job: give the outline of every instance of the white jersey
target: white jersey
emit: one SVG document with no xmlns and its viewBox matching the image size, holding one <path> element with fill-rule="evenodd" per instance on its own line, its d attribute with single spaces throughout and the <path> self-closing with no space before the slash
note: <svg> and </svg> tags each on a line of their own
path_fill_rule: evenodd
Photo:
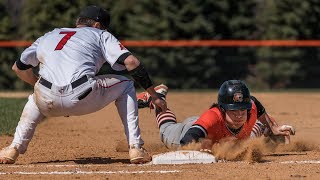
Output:
<svg viewBox="0 0 320 180">
<path fill-rule="evenodd" d="M 117 63 L 118 58 L 123 54 L 129 52 L 127 49 L 122 46 L 118 39 L 115 38 L 111 33 L 92 27 L 82 27 L 80 28 L 57 28 L 39 38 L 28 48 L 22 53 L 20 61 L 25 64 L 35 67 L 40 63 L 39 75 L 57 86 L 62 86 L 67 85 L 85 75 L 94 76 L 105 62 L 109 63 L 112 68 L 117 71 L 125 70 L 125 66 Z"/>
</svg>

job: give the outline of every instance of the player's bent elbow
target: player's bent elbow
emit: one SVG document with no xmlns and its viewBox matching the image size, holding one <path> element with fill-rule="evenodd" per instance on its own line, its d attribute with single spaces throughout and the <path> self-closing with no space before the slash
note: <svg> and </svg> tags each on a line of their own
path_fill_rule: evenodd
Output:
<svg viewBox="0 0 320 180">
<path fill-rule="evenodd" d="M 12 66 L 12 70 L 15 71 L 16 67 L 16 61 Z"/>
<path fill-rule="evenodd" d="M 19 70 L 16 64 L 16 61 L 12 67 L 12 70 L 17 74 Z"/>
<path fill-rule="evenodd" d="M 140 61 L 134 56 L 133 55 L 129 55 L 124 61 L 124 63 L 128 71 L 131 71 L 135 69 L 140 65 Z"/>
</svg>

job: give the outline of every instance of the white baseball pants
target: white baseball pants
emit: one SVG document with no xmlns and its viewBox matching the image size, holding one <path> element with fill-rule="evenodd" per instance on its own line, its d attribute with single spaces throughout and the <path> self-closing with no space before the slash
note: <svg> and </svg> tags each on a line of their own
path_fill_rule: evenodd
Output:
<svg viewBox="0 0 320 180">
<path fill-rule="evenodd" d="M 22 154 L 26 152 L 28 145 L 34 134 L 37 124 L 47 116 L 77 116 L 95 112 L 103 108 L 114 101 L 123 124 L 128 145 L 140 146 L 144 143 L 141 137 L 140 133 L 137 102 L 136 97 L 136 92 L 134 86 L 134 82 L 124 76 L 116 75 L 103 75 L 90 78 L 85 82 L 75 87 L 71 85 L 60 87 L 51 84 L 51 86 L 45 86 L 38 81 L 35 86 L 33 94 L 29 96 L 28 101 L 24 108 L 17 127 L 11 147 L 17 146 L 19 153 Z"/>
</svg>

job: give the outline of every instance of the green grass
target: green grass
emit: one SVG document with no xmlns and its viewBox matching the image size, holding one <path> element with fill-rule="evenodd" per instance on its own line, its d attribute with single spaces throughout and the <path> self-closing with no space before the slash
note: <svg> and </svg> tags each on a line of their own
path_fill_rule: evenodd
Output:
<svg viewBox="0 0 320 180">
<path fill-rule="evenodd" d="M 27 98 L 0 98 L 0 135 L 13 135 L 15 131 L 15 129 L 19 121 L 20 117 L 21 114 L 25 104 L 26 104 L 27 100 Z"/>
</svg>

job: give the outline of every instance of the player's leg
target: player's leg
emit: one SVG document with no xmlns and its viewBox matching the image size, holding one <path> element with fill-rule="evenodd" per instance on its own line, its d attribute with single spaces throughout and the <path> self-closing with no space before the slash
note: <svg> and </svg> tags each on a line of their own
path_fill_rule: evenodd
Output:
<svg viewBox="0 0 320 180">
<path fill-rule="evenodd" d="M 117 108 L 120 117 L 125 128 L 125 133 L 127 137 L 128 144 L 131 146 L 142 146 L 144 143 L 140 135 L 139 120 L 138 113 L 138 109 L 136 101 L 135 92 L 134 85 L 133 87 L 133 83 L 131 80 L 130 84 L 126 90 L 121 96 L 116 99 L 115 104 Z"/>
<path fill-rule="evenodd" d="M 189 118 L 184 121 L 180 123 L 177 123 L 176 117 L 174 113 L 174 112 L 169 109 L 165 112 L 161 114 L 161 110 L 155 109 L 156 121 L 158 125 L 160 132 L 160 138 L 166 147 L 172 149 L 176 149 L 180 147 L 180 139 L 193 123 L 194 122 L 194 118 Z M 146 92 L 142 92 L 137 95 L 137 96 L 139 107 L 139 108 L 143 108 L 148 107 L 152 109 L 154 109 L 154 105 L 152 104 L 150 95 Z M 168 87 L 162 84 L 160 85 L 155 87 L 156 92 L 163 98 L 165 99 L 168 92 Z"/>
<path fill-rule="evenodd" d="M 125 92 L 119 97 L 117 99 L 115 102 L 117 108 L 123 124 L 124 126 L 126 136 L 129 147 L 129 152 L 130 162 L 133 163 L 143 163 L 151 161 L 151 157 L 143 147 L 142 147 L 144 143 L 141 137 L 140 129 L 139 124 L 138 107 L 136 97 L 136 92 L 134 86 L 134 82 L 130 81 Z"/>
<path fill-rule="evenodd" d="M 133 81 L 124 76 L 116 75 L 104 75 L 99 77 L 101 82 L 98 82 L 100 91 L 98 93 L 96 101 L 100 101 L 99 104 L 104 103 L 105 106 L 114 101 L 118 111 L 120 117 L 124 126 L 125 133 L 129 145 L 143 145 L 143 141 L 140 136 L 140 132 L 138 114 L 138 109 L 135 94 L 135 90 Z"/>
<path fill-rule="evenodd" d="M 184 136 L 187 131 L 198 118 L 197 116 L 190 117 L 181 122 L 177 122 L 175 116 L 172 111 L 168 109 L 166 113 L 160 114 L 160 113 L 156 111 L 156 119 L 158 123 L 159 131 L 161 140 L 167 148 L 175 150 L 177 149 L 181 146 L 180 143 L 181 138 Z"/>
<path fill-rule="evenodd" d="M 161 114 L 161 110 L 155 108 L 151 101 L 151 97 L 150 94 L 145 91 L 138 94 L 137 97 L 138 106 L 139 108 L 143 108 L 147 107 L 151 109 L 155 109 L 156 120 L 158 127 L 160 130 L 160 138 L 167 148 L 175 149 L 179 147 L 179 139 L 178 139 L 180 136 L 179 132 L 181 132 L 181 128 L 180 123 L 177 123 L 175 114 L 169 109 L 168 108 L 166 112 L 162 113 Z M 160 96 L 164 99 L 166 99 L 166 96 L 168 92 L 168 87 L 162 84 L 160 85 L 155 87 L 155 90 L 158 94 Z"/>
<path fill-rule="evenodd" d="M 180 145 L 180 141 L 179 137 L 183 127 L 181 123 L 177 123 L 175 114 L 169 109 L 164 113 L 159 113 L 162 111 L 157 109 L 155 111 L 156 117 L 156 121 L 158 125 L 160 136 L 161 141 L 162 141 L 167 148 L 176 150 Z"/>
<path fill-rule="evenodd" d="M 16 160 L 19 154 L 23 154 L 26 152 L 28 145 L 32 138 L 34 134 L 36 127 L 40 121 L 44 119 L 46 117 L 42 114 L 41 114 L 39 110 L 34 101 L 33 95 L 34 94 L 30 95 L 21 115 L 20 120 L 16 128 L 15 135 L 14 133 L 14 138 L 11 145 L 5 148 L 0 151 L 0 163 L 6 163 L 10 164 L 15 163 Z"/>
</svg>

